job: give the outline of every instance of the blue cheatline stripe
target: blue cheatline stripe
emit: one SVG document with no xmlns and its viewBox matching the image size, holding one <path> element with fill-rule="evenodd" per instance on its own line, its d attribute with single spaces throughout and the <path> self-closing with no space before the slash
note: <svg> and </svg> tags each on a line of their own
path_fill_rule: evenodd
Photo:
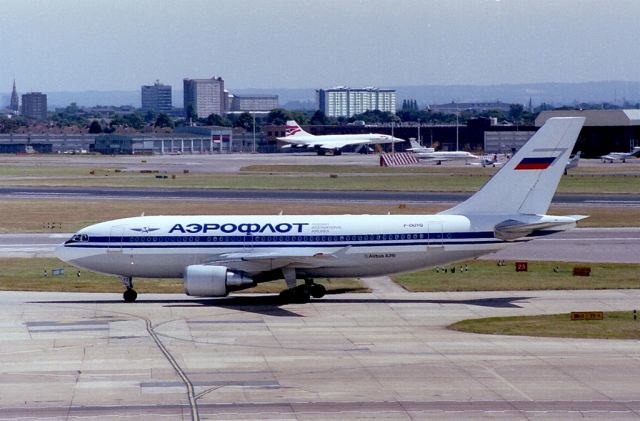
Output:
<svg viewBox="0 0 640 421">
<path fill-rule="evenodd" d="M 446 233 L 430 238 L 425 234 L 398 234 L 327 236 L 232 236 L 130 236 L 118 237 L 111 242 L 109 236 L 90 237 L 89 241 L 67 243 L 66 247 L 83 248 L 122 248 L 140 249 L 201 248 L 211 249 L 220 248 L 240 248 L 250 246 L 254 248 L 306 248 L 327 246 L 332 247 L 387 247 L 410 246 L 463 245 L 497 244 L 505 241 L 497 239 L 491 231 L 472 233 Z M 553 230 L 540 230 L 528 235 L 528 239 L 548 235 L 558 232 Z M 395 237 L 384 239 L 377 239 L 378 236 Z M 394 238 L 402 235 L 409 238 Z M 416 240 L 413 236 L 422 237 Z M 346 237 L 352 238 L 347 241 Z"/>
<path fill-rule="evenodd" d="M 404 234 L 335 235 L 263 235 L 251 236 L 247 235 L 235 236 L 231 235 L 223 236 L 190 236 L 186 235 L 172 236 L 155 236 L 151 235 L 114 237 L 104 236 L 90 237 L 85 241 L 66 243 L 72 247 L 91 247 L 96 248 L 109 246 L 131 248 L 143 248 L 156 247 L 161 248 L 208 247 L 212 248 L 242 246 L 249 244 L 256 247 L 317 247 L 329 245 L 336 247 L 355 246 L 386 246 L 427 245 L 431 243 L 464 244 L 478 243 L 478 240 L 488 240 L 494 242 L 493 232 L 480 232 L 478 233 L 446 233 L 429 235 L 424 233 Z"/>
<path fill-rule="evenodd" d="M 494 244 L 504 242 L 501 240 L 495 239 L 490 241 L 446 242 L 438 242 L 372 243 L 322 243 L 318 244 L 310 243 L 298 243 L 292 244 L 291 242 L 283 243 L 229 243 L 207 244 L 198 243 L 180 244 L 153 243 L 135 244 L 130 244 L 112 243 L 110 248 L 147 249 L 155 249 L 206 248 L 211 249 L 220 248 L 225 249 L 246 247 L 250 244 L 251 248 L 301 248 L 336 247 L 340 248 L 347 247 L 386 247 L 409 246 L 428 246 L 451 245 L 465 245 Z M 73 244 L 68 244 L 67 247 L 82 248 L 108 248 L 109 244 L 103 244 L 99 245 L 83 243 L 75 243 Z"/>
<path fill-rule="evenodd" d="M 88 238 L 88 242 L 95 243 L 120 243 L 124 244 L 155 243 L 183 243 L 188 242 L 213 243 L 245 242 L 250 241 L 254 243 L 304 242 L 320 243 L 333 242 L 384 241 L 427 240 L 454 240 L 487 239 L 494 238 L 493 231 L 483 232 L 441 233 L 428 235 L 428 233 L 394 234 L 332 235 L 222 235 L 215 236 L 207 235 L 194 235 L 154 236 L 156 235 L 120 236 L 113 237 L 105 236 L 92 236 Z"/>
</svg>

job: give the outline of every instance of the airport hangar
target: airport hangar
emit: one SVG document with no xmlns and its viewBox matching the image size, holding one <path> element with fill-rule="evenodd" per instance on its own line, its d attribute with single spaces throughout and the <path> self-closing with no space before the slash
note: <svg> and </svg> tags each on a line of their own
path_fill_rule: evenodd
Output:
<svg viewBox="0 0 640 421">
<path fill-rule="evenodd" d="M 573 117 L 578 116 L 587 117 L 573 151 L 581 150 L 584 158 L 597 158 L 610 152 L 627 152 L 640 143 L 640 109 L 618 109 L 616 110 L 567 110 L 543 111 L 535 120 L 536 127 L 540 127 L 551 117 Z"/>
<path fill-rule="evenodd" d="M 324 125 L 302 126 L 306 130 L 314 135 L 333 134 L 363 134 L 372 133 L 393 134 L 404 139 L 421 138 L 423 144 L 428 146 L 437 142 L 441 150 L 456 150 L 456 143 L 461 150 L 483 151 L 487 153 L 511 153 L 520 148 L 548 118 L 559 116 L 583 116 L 587 118 L 573 151 L 581 150 L 585 158 L 595 158 L 613 151 L 627 152 L 634 146 L 640 143 L 640 110 L 630 109 L 613 110 L 568 110 L 544 111 L 537 118 L 534 126 L 497 125 L 490 119 L 482 118 L 469 120 L 466 126 L 444 125 L 420 125 L 413 123 L 404 123 L 398 126 L 384 125 L 355 125 L 333 126 Z M 277 137 L 284 137 L 286 126 L 266 125 L 254 137 L 253 133 L 242 130 L 216 126 L 182 127 L 171 133 L 84 134 L 27 133 L 0 134 L 0 153 L 54 153 L 87 151 L 105 154 L 200 154 L 246 152 L 256 150 L 260 152 L 279 152 Z M 406 143 L 394 145 L 395 151 L 399 152 L 410 146 Z M 356 147 L 346 147 L 346 151 L 356 150 Z M 387 150 L 391 149 L 390 145 L 385 145 Z"/>
</svg>

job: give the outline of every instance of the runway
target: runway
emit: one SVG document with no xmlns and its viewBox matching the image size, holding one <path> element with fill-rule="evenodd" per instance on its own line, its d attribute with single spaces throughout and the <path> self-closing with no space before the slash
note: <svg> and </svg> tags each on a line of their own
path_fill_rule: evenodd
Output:
<svg viewBox="0 0 640 421">
<path fill-rule="evenodd" d="M 511 245 L 499 252 L 481 257 L 487 260 L 539 260 L 587 262 L 640 263 L 637 253 L 640 248 L 640 228 L 581 228 L 541 238 L 525 243 Z M 48 234 L 37 233 L 35 234 L 0 234 L 0 257 L 52 257 L 54 247 L 69 238 L 72 233 L 62 233 Z"/>
<path fill-rule="evenodd" d="M 0 187 L 0 198 L 27 198 L 77 200 L 81 199 L 170 200 L 242 200 L 251 201 L 260 200 L 283 201 L 360 202 L 427 203 L 458 203 L 468 198 L 472 193 L 369 191 L 307 191 L 285 190 L 255 190 L 163 188 L 159 189 L 145 188 L 65 187 L 31 187 L 12 186 L 8 187 Z M 555 194 L 552 204 L 612 206 L 640 206 L 640 195 L 636 194 Z"/>
<path fill-rule="evenodd" d="M 0 419 L 340 419 L 372 418 L 390 420 L 494 418 L 522 419 L 541 418 L 561 419 L 598 418 L 632 419 L 640 416 L 637 380 L 640 376 L 640 349 L 636 341 L 512 337 L 467 334 L 443 329 L 448 323 L 467 318 L 592 310 L 630 310 L 640 303 L 639 290 L 573 291 L 358 294 L 331 295 L 309 304 L 280 306 L 269 296 L 248 296 L 196 301 L 180 295 L 142 295 L 136 304 L 124 304 L 119 294 L 81 294 L 0 292 L 0 338 Z"/>
</svg>

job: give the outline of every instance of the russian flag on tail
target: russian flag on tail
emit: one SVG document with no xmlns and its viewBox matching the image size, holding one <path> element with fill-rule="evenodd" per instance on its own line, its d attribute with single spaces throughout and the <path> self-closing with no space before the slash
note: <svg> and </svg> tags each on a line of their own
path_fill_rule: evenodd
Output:
<svg viewBox="0 0 640 421">
<path fill-rule="evenodd" d="M 536 157 L 534 158 L 524 158 L 519 162 L 515 168 L 515 170 L 543 170 L 547 168 L 555 161 L 556 157 Z"/>
</svg>

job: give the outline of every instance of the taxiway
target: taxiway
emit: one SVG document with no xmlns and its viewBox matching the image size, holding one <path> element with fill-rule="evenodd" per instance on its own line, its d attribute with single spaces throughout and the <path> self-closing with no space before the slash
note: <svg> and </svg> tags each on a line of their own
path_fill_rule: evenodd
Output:
<svg viewBox="0 0 640 421">
<path fill-rule="evenodd" d="M 342 203 L 346 201 L 350 202 L 397 203 L 440 203 L 444 204 L 459 203 L 470 197 L 473 193 L 445 192 L 408 192 L 386 191 L 342 191 L 250 190 L 220 189 L 162 188 L 77 187 L 44 187 L 0 186 L 0 196 L 9 199 L 14 198 L 74 200 L 116 199 L 121 200 L 201 200 L 208 201 L 233 200 L 250 201 L 261 200 L 294 202 L 298 201 L 333 202 Z M 634 207 L 640 206 L 640 195 L 636 194 L 555 194 L 552 204 Z"/>
<path fill-rule="evenodd" d="M 448 323 L 467 318 L 565 312 L 576 310 L 630 310 L 640 303 L 640 290 L 610 291 L 554 291 L 516 292 L 351 294 L 332 296 L 308 304 L 279 306 L 271 296 L 237 296 L 224 299 L 197 300 L 175 295 L 143 295 L 135 305 L 122 303 L 119 294 L 74 294 L 19 292 L 0 292 L 0 338 L 0 419 L 329 419 L 452 419 L 489 417 L 515 419 L 547 418 L 558 419 L 604 418 L 633 419 L 640 416 L 637 381 L 640 376 L 640 350 L 637 341 L 513 337 L 468 334 L 444 329 Z"/>
</svg>

